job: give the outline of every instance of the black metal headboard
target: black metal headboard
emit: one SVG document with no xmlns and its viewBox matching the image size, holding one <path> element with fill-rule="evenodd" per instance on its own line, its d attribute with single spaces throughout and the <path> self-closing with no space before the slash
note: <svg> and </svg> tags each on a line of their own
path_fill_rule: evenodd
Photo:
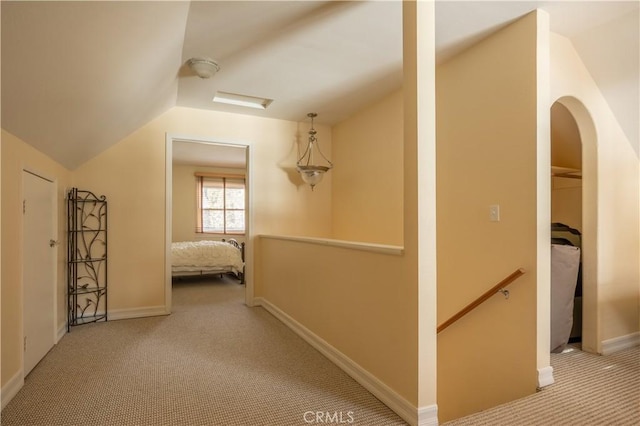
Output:
<svg viewBox="0 0 640 426">
<path fill-rule="evenodd" d="M 232 245 L 241 251 L 241 255 L 243 263 L 245 260 L 245 254 L 244 247 L 245 249 L 245 244 L 244 242 L 240 243 L 235 239 L 232 238 L 227 240 L 223 239 L 221 241 L 226 242 Z"/>
<path fill-rule="evenodd" d="M 222 240 L 223 242 L 227 242 L 235 247 L 240 250 L 241 254 L 241 258 L 243 263 L 245 262 L 245 244 L 244 242 L 240 243 L 235 239 L 231 238 L 227 240 L 223 239 Z M 246 283 L 245 282 L 245 267 L 243 267 L 243 270 L 240 276 L 242 284 Z"/>
</svg>

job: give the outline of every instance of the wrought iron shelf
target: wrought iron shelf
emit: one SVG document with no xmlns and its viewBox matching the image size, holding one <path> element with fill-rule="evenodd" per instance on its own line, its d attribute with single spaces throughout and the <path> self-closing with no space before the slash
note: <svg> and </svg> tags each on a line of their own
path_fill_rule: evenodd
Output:
<svg viewBox="0 0 640 426">
<path fill-rule="evenodd" d="M 107 315 L 105 314 L 98 314 L 100 315 L 90 316 L 86 316 L 79 318 L 75 321 L 78 323 L 74 325 L 82 325 L 96 322 L 101 321 L 106 321 L 107 319 Z"/>
<path fill-rule="evenodd" d="M 100 197 L 96 197 L 95 199 L 82 199 L 78 200 L 78 203 L 94 203 L 103 201 L 107 198 L 103 196 Z M 80 190 L 77 192 L 90 192 L 88 191 L 80 191 Z"/>
<path fill-rule="evenodd" d="M 106 293 L 106 287 L 80 287 L 77 289 L 72 290 L 77 294 L 86 294 L 100 292 L 102 293 Z"/>
<path fill-rule="evenodd" d="M 105 261 L 106 259 L 106 257 L 101 257 L 103 258 L 95 258 L 79 259 L 75 259 L 70 261 L 70 263 L 81 263 L 96 262 Z"/>
<path fill-rule="evenodd" d="M 108 320 L 107 297 L 107 202 L 105 196 L 97 196 L 91 192 L 73 188 L 69 191 L 67 199 L 68 239 L 68 275 L 67 296 L 68 332 L 74 326 Z"/>
</svg>

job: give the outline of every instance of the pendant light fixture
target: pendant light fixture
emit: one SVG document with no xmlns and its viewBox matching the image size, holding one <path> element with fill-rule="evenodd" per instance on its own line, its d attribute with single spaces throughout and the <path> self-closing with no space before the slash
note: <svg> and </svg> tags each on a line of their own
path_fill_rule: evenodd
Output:
<svg viewBox="0 0 640 426">
<path fill-rule="evenodd" d="M 307 146 L 304 152 L 296 164 L 297 166 L 297 170 L 301 175 L 304 182 L 310 185 L 312 190 L 322 179 L 324 174 L 333 167 L 333 163 L 328 159 L 324 155 L 320 150 L 319 143 L 316 137 L 316 131 L 313 126 L 314 119 L 318 115 L 315 113 L 308 113 L 307 116 L 311 118 L 311 127 L 309 131 L 309 137 Z M 320 162 L 316 163 L 315 151 L 321 155 L 325 165 L 320 164 Z"/>
</svg>

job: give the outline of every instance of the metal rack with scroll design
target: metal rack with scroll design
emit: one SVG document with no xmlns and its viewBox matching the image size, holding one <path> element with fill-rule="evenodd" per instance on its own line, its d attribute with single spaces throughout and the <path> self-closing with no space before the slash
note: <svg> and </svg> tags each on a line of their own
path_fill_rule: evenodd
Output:
<svg viewBox="0 0 640 426">
<path fill-rule="evenodd" d="M 97 196 L 91 192 L 72 188 L 68 193 L 67 207 L 68 225 L 68 332 L 74 326 L 100 321 L 107 321 L 107 203 L 105 195 Z"/>
</svg>

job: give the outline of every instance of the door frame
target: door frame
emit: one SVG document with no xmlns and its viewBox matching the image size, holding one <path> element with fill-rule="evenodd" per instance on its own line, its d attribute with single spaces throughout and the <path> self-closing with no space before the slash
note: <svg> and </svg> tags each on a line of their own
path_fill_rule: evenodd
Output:
<svg viewBox="0 0 640 426">
<path fill-rule="evenodd" d="M 165 313 L 170 315 L 172 307 L 172 285 L 171 264 L 172 220 L 172 201 L 173 167 L 172 163 L 173 155 L 173 142 L 187 142 L 238 147 L 245 148 L 246 160 L 245 182 L 247 210 L 245 221 L 246 225 L 245 234 L 245 304 L 250 307 L 254 306 L 253 242 L 252 233 L 254 216 L 253 212 L 252 167 L 252 152 L 250 143 L 242 141 L 227 141 L 222 139 L 180 135 L 167 133 L 165 140 L 165 256 Z"/>
<path fill-rule="evenodd" d="M 571 114 L 576 122 L 580 135 L 581 142 L 582 168 L 582 275 L 583 282 L 582 311 L 582 350 L 591 353 L 602 353 L 601 332 L 600 325 L 598 291 L 598 156 L 597 148 L 598 136 L 594 121 L 588 108 L 579 100 L 573 96 L 562 96 L 554 100 L 551 105 L 557 102 L 564 106 Z"/>
<path fill-rule="evenodd" d="M 51 183 L 52 211 L 51 215 L 53 234 L 50 238 L 59 242 L 58 211 L 58 196 L 57 198 L 58 183 L 57 179 L 30 166 L 23 165 L 21 176 L 20 196 L 23 201 L 26 195 L 24 189 L 25 182 L 24 177 L 25 172 Z M 54 257 L 53 261 L 51 285 L 53 286 L 53 322 L 51 325 L 51 332 L 53 336 L 54 345 L 58 343 L 61 336 L 58 330 L 57 324 L 58 314 L 58 284 L 57 280 L 58 274 L 58 249 L 56 248 L 53 255 Z M 25 251 L 25 234 L 21 230 L 21 252 L 22 256 L 21 275 L 22 301 L 21 299 L 22 311 L 22 317 L 23 323 L 21 329 L 21 341 L 24 341 L 25 335 L 25 324 L 24 319 L 26 314 L 25 297 L 24 293 L 25 289 L 24 275 L 22 273 L 24 269 L 26 261 Z M 24 366 L 24 349 L 21 353 L 21 361 L 23 376 L 25 375 Z M 21 229 L 24 229 L 24 217 L 21 213 Z M 66 326 L 62 328 L 66 331 Z"/>
<path fill-rule="evenodd" d="M 550 124 L 550 107 L 557 102 L 566 107 L 573 117 L 579 130 L 582 147 L 582 237 L 583 307 L 582 312 L 582 350 L 591 353 L 602 353 L 601 337 L 598 291 L 598 152 L 598 135 L 594 121 L 588 108 L 578 99 L 571 95 L 564 95 L 553 99 L 545 109 Z M 539 205 L 538 241 L 539 245 L 538 260 L 537 338 L 538 386 L 543 387 L 554 383 L 553 370 L 550 364 L 550 252 L 551 186 L 550 170 L 551 166 L 551 142 L 550 135 L 538 143 L 538 151 L 539 175 L 537 185 L 539 200 L 546 200 Z"/>
</svg>

